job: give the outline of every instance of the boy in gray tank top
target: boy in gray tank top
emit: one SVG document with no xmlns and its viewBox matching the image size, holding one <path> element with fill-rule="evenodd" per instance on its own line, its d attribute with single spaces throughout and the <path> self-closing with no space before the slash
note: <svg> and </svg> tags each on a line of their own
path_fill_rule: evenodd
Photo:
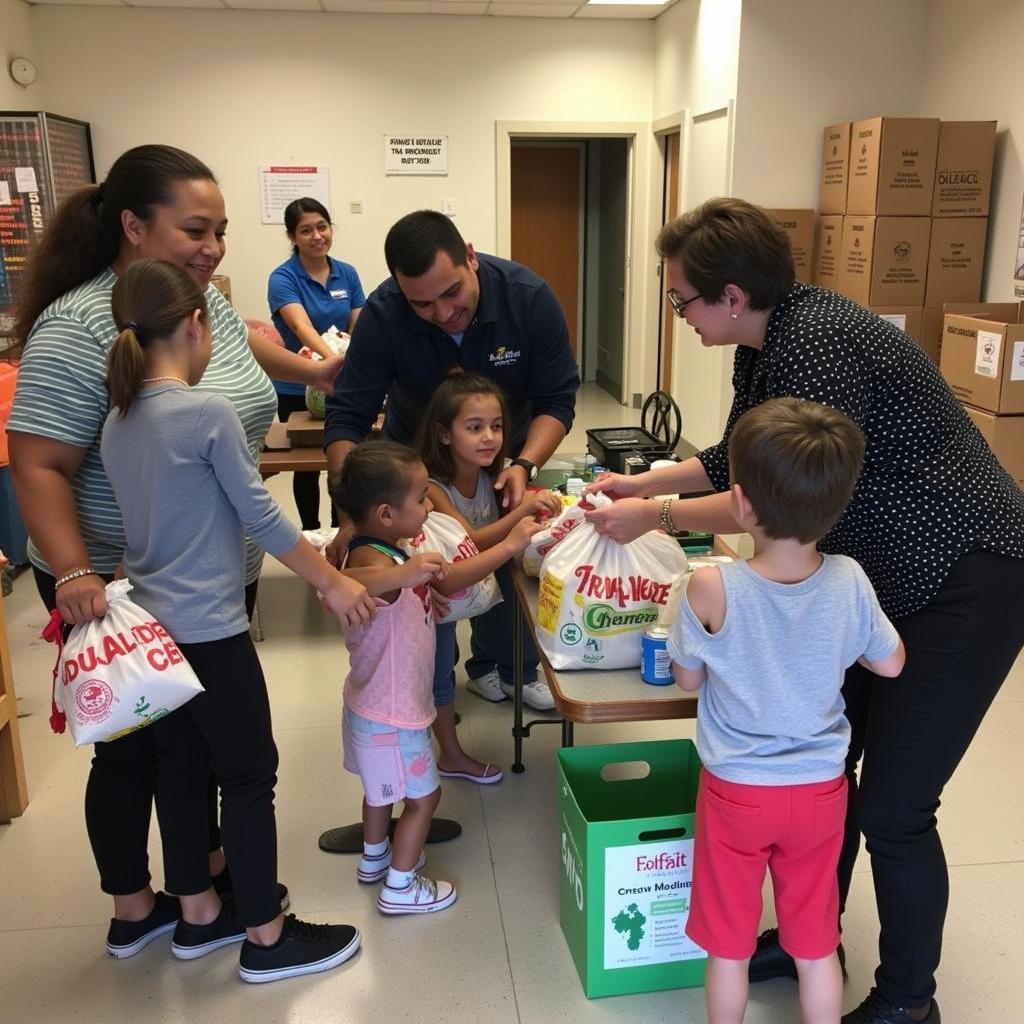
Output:
<svg viewBox="0 0 1024 1024">
<path fill-rule="evenodd" d="M 697 570 L 691 577 L 668 643 L 677 683 L 687 691 L 700 689 L 696 743 L 704 766 L 698 796 L 692 903 L 686 933 L 709 953 L 706 993 L 710 1023 L 741 1021 L 747 1000 L 748 962 L 755 949 L 765 869 L 771 868 L 781 945 L 796 961 L 804 1021 L 808 1024 L 836 1024 L 841 1014 L 842 974 L 837 954 L 839 903 L 837 869 L 848 795 L 844 767 L 850 732 L 841 691 L 845 670 L 858 659 L 877 675 L 892 677 L 903 671 L 904 647 L 859 564 L 846 556 L 819 554 L 815 545 L 841 517 L 854 490 L 863 459 L 864 439 L 855 423 L 836 410 L 797 398 L 770 400 L 748 411 L 738 422 L 729 440 L 733 517 L 755 540 L 751 560 Z"/>
</svg>

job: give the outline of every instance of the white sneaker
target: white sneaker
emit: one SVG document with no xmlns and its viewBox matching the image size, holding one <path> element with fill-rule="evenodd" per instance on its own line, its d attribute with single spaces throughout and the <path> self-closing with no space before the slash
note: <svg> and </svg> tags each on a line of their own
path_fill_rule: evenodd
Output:
<svg viewBox="0 0 1024 1024">
<path fill-rule="evenodd" d="M 523 703 L 534 710 L 544 711 L 553 709 L 556 704 L 548 686 L 545 682 L 538 680 L 532 683 L 523 685 Z M 514 698 L 514 688 L 513 684 L 501 682 L 501 688 L 504 694 L 510 698 Z"/>
<path fill-rule="evenodd" d="M 496 669 L 495 669 L 476 679 L 470 679 L 467 684 L 467 690 L 490 702 L 500 702 L 506 700 L 506 694 L 500 677 Z"/>
<path fill-rule="evenodd" d="M 386 877 L 391 864 L 392 856 L 392 850 L 390 842 L 386 851 L 378 856 L 370 856 L 364 852 L 357 866 L 357 878 L 360 883 L 371 884 L 381 881 Z M 415 866 L 414 870 L 418 872 L 427 864 L 426 852 L 422 852 Z"/>
<path fill-rule="evenodd" d="M 457 895 L 455 888 L 450 882 L 431 880 L 416 873 L 407 887 L 403 889 L 395 889 L 385 885 L 381 891 L 377 901 L 378 910 L 384 915 L 394 915 L 436 912 L 448 908 L 456 901 Z"/>
</svg>

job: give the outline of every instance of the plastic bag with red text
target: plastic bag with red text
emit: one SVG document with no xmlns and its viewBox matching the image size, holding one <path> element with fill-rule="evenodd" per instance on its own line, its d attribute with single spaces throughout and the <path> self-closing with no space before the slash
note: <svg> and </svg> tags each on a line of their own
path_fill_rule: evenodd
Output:
<svg viewBox="0 0 1024 1024">
<path fill-rule="evenodd" d="M 126 597 L 132 587 L 129 581 L 121 578 L 106 585 L 107 615 L 73 627 L 64 640 L 65 624 L 55 609 L 42 637 L 58 645 L 58 657 L 54 670 L 51 725 L 54 732 L 62 733 L 67 722 L 76 746 L 99 742 L 108 742 L 146 726 L 173 711 L 204 690 L 173 639 L 153 616 Z"/>
<path fill-rule="evenodd" d="M 598 534 L 591 524 L 583 520 L 550 550 L 541 563 L 536 629 L 538 644 L 555 670 L 636 668 L 641 663 L 641 635 L 657 622 L 676 580 L 687 571 L 687 557 L 676 540 L 659 531 L 652 531 L 625 545 Z"/>
</svg>

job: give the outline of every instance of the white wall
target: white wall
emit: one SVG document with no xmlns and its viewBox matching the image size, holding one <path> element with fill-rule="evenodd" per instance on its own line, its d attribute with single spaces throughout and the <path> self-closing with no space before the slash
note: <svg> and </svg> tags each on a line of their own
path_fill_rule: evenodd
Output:
<svg viewBox="0 0 1024 1024">
<path fill-rule="evenodd" d="M 927 54 L 921 112 L 951 120 L 966 119 L 998 120 L 996 159 L 983 296 L 989 301 L 1003 301 L 1013 299 L 1012 277 L 1017 248 L 1024 184 L 1024 95 L 1020 83 L 1020 48 L 1024 33 L 1024 5 L 1018 0 L 975 0 L 970 6 L 945 0 L 932 0 L 927 36 Z"/>
<path fill-rule="evenodd" d="M 193 151 L 212 166 L 226 194 L 230 223 L 224 272 L 230 274 L 236 305 L 245 316 L 265 317 L 267 273 L 289 253 L 282 228 L 259 225 L 256 171 L 261 163 L 322 163 L 330 165 L 336 256 L 355 264 L 368 291 L 386 275 L 382 250 L 386 229 L 405 212 L 452 197 L 457 203 L 456 221 L 466 238 L 487 252 L 495 245 L 495 120 L 649 120 L 653 26 L 649 22 L 573 21 L 466 17 L 346 15 L 60 7 L 36 7 L 33 22 L 49 109 L 91 121 L 100 175 L 124 148 L 146 141 L 164 141 Z M 383 133 L 449 134 L 449 176 L 441 178 L 386 178 L 383 173 Z M 363 215 L 349 214 L 349 201 L 362 200 Z"/>
<path fill-rule="evenodd" d="M 929 0 L 753 0 L 744 4 L 740 45 L 735 157 L 734 194 L 760 204 L 779 207 L 815 208 L 817 204 L 823 126 L 880 115 L 919 116 L 925 68 Z"/>
<path fill-rule="evenodd" d="M 681 164 L 679 209 L 684 211 L 715 195 L 730 194 L 733 135 L 731 112 L 736 98 L 742 0 L 683 0 L 655 21 L 653 119 L 666 118 L 681 112 Z M 689 326 L 677 318 L 673 320 L 673 365 L 671 391 L 682 411 L 685 438 L 702 447 L 713 443 L 720 437 L 731 399 L 728 386 L 731 351 L 705 348 Z M 657 279 L 650 306 L 649 330 L 651 338 L 657 337 L 657 320 L 663 307 L 665 283 Z M 654 198 L 651 243 L 659 226 L 661 187 L 651 188 Z M 651 253 L 650 274 L 657 269 L 657 258 Z M 655 161 L 657 174 L 663 162 Z"/>
<path fill-rule="evenodd" d="M 0 69 L 0 110 L 44 110 L 42 81 L 38 79 L 33 85 L 27 87 L 18 85 L 9 75 L 8 68 L 13 57 L 25 57 L 37 62 L 37 52 L 34 42 L 32 15 L 33 8 L 21 0 L 0 0 L 0 55 L 3 65 Z"/>
</svg>

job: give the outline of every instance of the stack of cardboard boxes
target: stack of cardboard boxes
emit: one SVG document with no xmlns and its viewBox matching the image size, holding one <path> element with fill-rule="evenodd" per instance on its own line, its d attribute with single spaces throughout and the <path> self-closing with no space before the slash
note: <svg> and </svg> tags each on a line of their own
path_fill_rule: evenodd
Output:
<svg viewBox="0 0 1024 1024">
<path fill-rule="evenodd" d="M 944 305 L 955 304 L 972 311 L 980 301 L 996 126 L 994 121 L 944 122 L 931 118 L 879 118 L 831 126 L 824 130 L 821 186 L 813 279 L 816 284 L 836 290 L 889 319 L 916 340 L 938 363 Z"/>
</svg>

